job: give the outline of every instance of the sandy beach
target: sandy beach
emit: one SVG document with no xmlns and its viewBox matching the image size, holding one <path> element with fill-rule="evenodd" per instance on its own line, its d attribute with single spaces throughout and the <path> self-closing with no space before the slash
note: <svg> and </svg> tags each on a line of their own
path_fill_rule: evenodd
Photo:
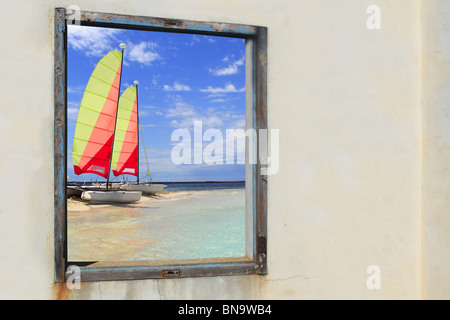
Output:
<svg viewBox="0 0 450 320">
<path fill-rule="evenodd" d="M 245 252 L 245 198 L 243 189 L 228 189 L 222 190 L 188 191 L 172 191 L 150 196 L 143 195 L 139 202 L 131 204 L 92 204 L 79 198 L 73 197 L 67 200 L 68 216 L 68 251 L 69 261 L 128 261 L 153 260 L 191 259 L 236 257 L 243 256 Z"/>
<path fill-rule="evenodd" d="M 71 212 L 86 211 L 93 209 L 102 208 L 115 207 L 119 206 L 125 207 L 136 208 L 145 207 L 149 202 L 162 201 L 169 201 L 178 200 L 182 198 L 186 198 L 192 195 L 192 192 L 182 191 L 173 191 L 169 192 L 165 191 L 154 195 L 147 195 L 143 194 L 140 201 L 135 203 L 119 205 L 119 204 L 112 205 L 108 204 L 92 204 L 77 197 L 72 197 L 67 200 L 67 210 Z"/>
</svg>

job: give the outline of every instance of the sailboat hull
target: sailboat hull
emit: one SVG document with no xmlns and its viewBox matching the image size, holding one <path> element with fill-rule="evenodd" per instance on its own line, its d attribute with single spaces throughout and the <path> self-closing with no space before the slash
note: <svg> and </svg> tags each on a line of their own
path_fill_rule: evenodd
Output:
<svg viewBox="0 0 450 320">
<path fill-rule="evenodd" d="M 67 186 L 67 198 L 69 198 L 73 196 L 77 197 L 81 197 L 81 195 L 83 191 L 81 188 L 73 186 Z"/>
<path fill-rule="evenodd" d="M 87 200 L 93 203 L 133 203 L 139 201 L 141 198 L 142 192 L 138 191 L 94 191 L 84 191 L 81 196 L 82 199 Z"/>
<path fill-rule="evenodd" d="M 165 185 L 161 184 L 147 184 L 141 183 L 143 184 L 125 184 L 120 186 L 121 190 L 135 191 L 139 191 L 146 194 L 153 194 L 164 191 Z"/>
</svg>

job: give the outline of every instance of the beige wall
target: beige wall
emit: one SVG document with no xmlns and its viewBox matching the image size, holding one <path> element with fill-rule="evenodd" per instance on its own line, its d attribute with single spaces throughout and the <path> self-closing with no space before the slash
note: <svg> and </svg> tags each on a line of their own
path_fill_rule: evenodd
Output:
<svg viewBox="0 0 450 320">
<path fill-rule="evenodd" d="M 441 1 L 433 0 L 424 2 L 423 17 L 423 95 L 423 232 L 423 296 L 430 299 L 449 298 L 450 294 L 450 31 L 449 27 L 450 1 Z"/>
<path fill-rule="evenodd" d="M 0 120 L 0 138 L 3 151 L 0 160 L 0 298 L 139 298 L 296 299 L 333 298 L 356 299 L 415 299 L 421 297 L 421 202 L 422 155 L 421 110 L 429 120 L 424 125 L 433 141 L 425 147 L 424 161 L 431 160 L 423 172 L 431 177 L 425 186 L 424 213 L 431 212 L 423 234 L 439 229 L 440 237 L 432 238 L 423 249 L 440 244 L 430 255 L 434 260 L 448 244 L 448 218 L 444 218 L 446 200 L 444 182 L 440 178 L 448 168 L 441 161 L 449 158 L 440 154 L 442 143 L 449 143 L 431 124 L 449 115 L 437 106 L 421 109 L 421 0 L 277 0 L 213 1 L 209 0 L 107 1 L 19 1 L 5 0 L 0 15 L 1 40 L 0 81 L 3 105 Z M 66 6 L 77 4 L 83 10 L 268 26 L 268 122 L 270 128 L 280 129 L 280 171 L 269 178 L 268 211 L 268 275 L 165 280 L 83 283 L 81 290 L 68 291 L 64 285 L 53 285 L 53 9 L 58 6 Z M 366 8 L 376 2 L 382 9 L 382 30 L 366 29 Z M 366 286 L 368 265 L 378 265 L 381 269 L 381 290 L 369 290 Z M 429 284 L 434 295 L 448 294 L 449 286 L 436 288 Z M 448 280 L 448 273 L 440 269 L 439 278 Z M 442 87 L 442 97 L 438 105 L 443 107 L 446 89 Z M 431 201 L 434 195 L 439 195 L 439 201 Z"/>
</svg>

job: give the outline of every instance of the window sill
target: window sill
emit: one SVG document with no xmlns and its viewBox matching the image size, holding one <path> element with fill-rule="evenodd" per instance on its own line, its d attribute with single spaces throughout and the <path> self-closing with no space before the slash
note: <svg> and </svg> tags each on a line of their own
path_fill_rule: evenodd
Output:
<svg viewBox="0 0 450 320">
<path fill-rule="evenodd" d="M 206 276 L 223 276 L 240 275 L 261 274 L 261 267 L 257 262 L 246 257 L 239 257 L 237 258 L 205 259 L 173 260 L 163 261 L 154 260 L 152 261 L 126 261 L 112 262 L 108 261 L 94 262 L 86 266 L 80 267 L 80 281 L 101 281 L 124 280 L 154 279 L 180 278 Z M 77 265 L 77 262 L 69 262 L 68 265 Z M 68 272 L 66 276 L 71 276 Z"/>
</svg>

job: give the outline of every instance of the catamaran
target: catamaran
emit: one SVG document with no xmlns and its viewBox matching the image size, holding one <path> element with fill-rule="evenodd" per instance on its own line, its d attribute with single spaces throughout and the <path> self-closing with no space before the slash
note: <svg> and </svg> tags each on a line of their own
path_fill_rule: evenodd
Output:
<svg viewBox="0 0 450 320">
<path fill-rule="evenodd" d="M 119 169 L 113 170 L 113 174 L 117 176 L 121 174 L 129 174 L 137 177 L 136 183 L 125 183 L 120 186 L 121 189 L 131 191 L 139 191 L 148 194 L 153 194 L 164 191 L 165 185 L 159 184 L 149 183 L 147 179 L 151 179 L 148 160 L 142 132 L 142 127 L 139 121 L 138 110 L 138 86 L 139 82 L 136 80 L 133 87 L 129 87 L 122 95 L 119 104 L 118 126 L 116 130 L 116 135 L 120 134 L 125 137 L 122 145 L 122 138 L 118 138 L 114 145 L 121 146 L 120 158 L 113 152 L 113 165 Z M 141 183 L 139 177 L 139 130 L 142 138 L 142 141 L 147 167 L 146 183 Z M 127 122 L 120 126 L 122 119 L 128 119 L 128 110 L 134 110 L 132 111 L 127 130 L 125 135 L 125 126 Z M 123 117 L 121 113 L 123 109 Z"/>
<path fill-rule="evenodd" d="M 72 157 L 75 174 L 92 173 L 107 179 L 106 184 L 106 189 L 89 190 L 82 193 L 81 198 L 95 202 L 113 202 L 128 203 L 140 201 L 142 191 L 110 190 L 109 185 L 110 172 L 113 167 L 113 174 L 125 173 L 134 169 L 137 174 L 138 160 L 131 143 L 129 144 L 127 139 L 137 139 L 137 121 L 132 121 L 133 114 L 137 117 L 137 102 L 131 103 L 136 109 L 129 110 L 129 88 L 122 94 L 123 98 L 119 99 L 124 49 L 126 48 L 126 44 L 120 44 L 121 51 L 110 51 L 100 60 L 92 73 L 84 92 L 80 106 L 74 135 Z M 125 162 L 121 160 L 127 158 Z"/>
</svg>

